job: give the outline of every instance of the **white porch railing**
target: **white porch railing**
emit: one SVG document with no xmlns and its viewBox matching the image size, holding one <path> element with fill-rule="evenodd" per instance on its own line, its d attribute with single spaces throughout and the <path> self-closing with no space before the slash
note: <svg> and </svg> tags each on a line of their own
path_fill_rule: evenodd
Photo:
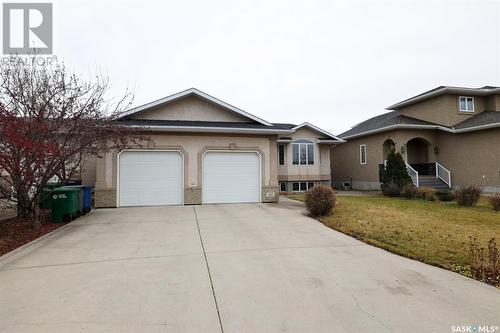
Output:
<svg viewBox="0 0 500 333">
<path fill-rule="evenodd" d="M 417 171 L 407 163 L 405 161 L 407 171 L 411 178 L 413 183 L 415 184 L 415 186 L 419 187 L 419 175 L 418 171 Z"/>
<path fill-rule="evenodd" d="M 448 185 L 450 189 L 452 187 L 451 182 L 451 172 L 443 166 L 437 162 L 435 163 L 436 167 L 436 178 L 438 178 L 440 179 Z"/>
</svg>

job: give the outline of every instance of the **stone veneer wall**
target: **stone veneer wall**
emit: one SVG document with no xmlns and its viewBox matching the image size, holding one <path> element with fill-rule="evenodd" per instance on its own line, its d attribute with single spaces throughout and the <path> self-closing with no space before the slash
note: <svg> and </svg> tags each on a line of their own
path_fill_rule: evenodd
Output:
<svg viewBox="0 0 500 333">
<path fill-rule="evenodd" d="M 95 189 L 94 192 L 94 206 L 97 208 L 113 208 L 117 207 L 117 194 L 116 189 Z"/>
<path fill-rule="evenodd" d="M 277 186 L 262 186 L 261 201 L 261 202 L 266 203 L 271 203 L 278 202 L 279 200 L 279 187 Z"/>
<path fill-rule="evenodd" d="M 193 187 L 189 188 L 185 188 L 184 191 L 184 204 L 187 205 L 194 205 L 201 204 L 202 202 L 202 192 L 201 187 Z"/>
</svg>

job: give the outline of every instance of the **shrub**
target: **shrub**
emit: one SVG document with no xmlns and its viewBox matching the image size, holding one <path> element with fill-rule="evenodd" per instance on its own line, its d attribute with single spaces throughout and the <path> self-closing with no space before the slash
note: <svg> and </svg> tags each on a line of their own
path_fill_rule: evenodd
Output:
<svg viewBox="0 0 500 333">
<path fill-rule="evenodd" d="M 382 184 L 381 188 L 384 195 L 393 196 L 400 196 L 403 189 L 406 185 L 412 184 L 412 180 L 407 171 L 405 163 L 401 155 L 392 150 L 388 156 L 386 165 L 384 170 L 382 174 Z"/>
<path fill-rule="evenodd" d="M 486 250 L 478 245 L 476 237 L 470 237 L 469 248 L 469 252 L 470 264 L 473 277 L 481 281 L 492 284 L 496 286 L 500 286 L 500 259 L 499 250 L 496 244 L 495 238 L 491 238 L 488 243 Z"/>
<path fill-rule="evenodd" d="M 500 211 L 500 193 L 495 193 L 488 199 L 491 207 L 494 211 Z"/>
<path fill-rule="evenodd" d="M 455 198 L 453 192 L 449 190 L 439 190 L 435 192 L 435 194 L 438 200 L 443 201 L 453 201 Z"/>
<path fill-rule="evenodd" d="M 403 187 L 401 194 L 404 198 L 411 199 L 413 199 L 417 198 L 418 194 L 418 188 L 412 184 L 408 184 Z"/>
<path fill-rule="evenodd" d="M 401 196 L 402 191 L 402 187 L 396 183 L 390 182 L 391 183 L 386 183 L 382 184 L 381 188 L 382 192 L 385 196 L 393 197 L 397 197 Z"/>
<path fill-rule="evenodd" d="M 336 199 L 334 191 L 329 186 L 325 185 L 317 185 L 310 190 L 305 193 L 305 205 L 310 214 L 314 216 L 321 216 L 329 214 L 331 210 L 335 205 Z"/>
<path fill-rule="evenodd" d="M 418 198 L 423 199 L 429 201 L 436 201 L 436 191 L 435 189 L 422 187 L 418 189 Z"/>
<path fill-rule="evenodd" d="M 464 186 L 459 189 L 455 191 L 455 197 L 458 204 L 458 205 L 463 206 L 471 207 L 476 205 L 478 200 L 479 200 L 481 192 L 480 188 L 476 186 Z"/>
</svg>

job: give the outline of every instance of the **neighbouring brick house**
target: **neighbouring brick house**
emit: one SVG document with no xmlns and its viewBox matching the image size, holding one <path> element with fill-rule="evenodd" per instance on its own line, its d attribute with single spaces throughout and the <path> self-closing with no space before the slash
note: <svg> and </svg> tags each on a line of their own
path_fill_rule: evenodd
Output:
<svg viewBox="0 0 500 333">
<path fill-rule="evenodd" d="M 465 185 L 478 185 L 485 191 L 500 191 L 500 88 L 488 86 L 477 88 L 466 88 L 441 86 L 388 107 L 391 111 L 367 120 L 338 136 L 347 142 L 333 148 L 331 152 L 331 161 L 333 184 L 339 187 L 349 184 L 355 189 L 380 189 L 379 173 L 389 152 L 394 149 L 402 154 L 414 183 L 418 185 L 442 188 L 450 188 Z"/>
</svg>

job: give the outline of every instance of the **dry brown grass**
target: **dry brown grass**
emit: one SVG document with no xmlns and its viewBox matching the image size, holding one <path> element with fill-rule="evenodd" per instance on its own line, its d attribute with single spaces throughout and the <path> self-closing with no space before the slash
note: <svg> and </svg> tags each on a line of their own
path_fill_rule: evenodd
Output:
<svg viewBox="0 0 500 333">
<path fill-rule="evenodd" d="M 332 215 L 320 219 L 324 224 L 332 228 L 355 237 L 365 242 L 401 255 L 431 264 L 450 269 L 457 266 L 467 266 L 469 262 L 468 249 L 469 237 L 476 237 L 478 243 L 485 247 L 492 236 L 500 240 L 500 214 L 490 209 L 486 198 L 481 198 L 477 206 L 472 208 L 460 207 L 454 202 L 432 202 L 421 200 L 410 200 L 377 196 L 367 196 L 357 197 L 337 196 L 338 203 Z M 289 196 L 293 199 L 301 200 L 301 196 Z"/>
</svg>

